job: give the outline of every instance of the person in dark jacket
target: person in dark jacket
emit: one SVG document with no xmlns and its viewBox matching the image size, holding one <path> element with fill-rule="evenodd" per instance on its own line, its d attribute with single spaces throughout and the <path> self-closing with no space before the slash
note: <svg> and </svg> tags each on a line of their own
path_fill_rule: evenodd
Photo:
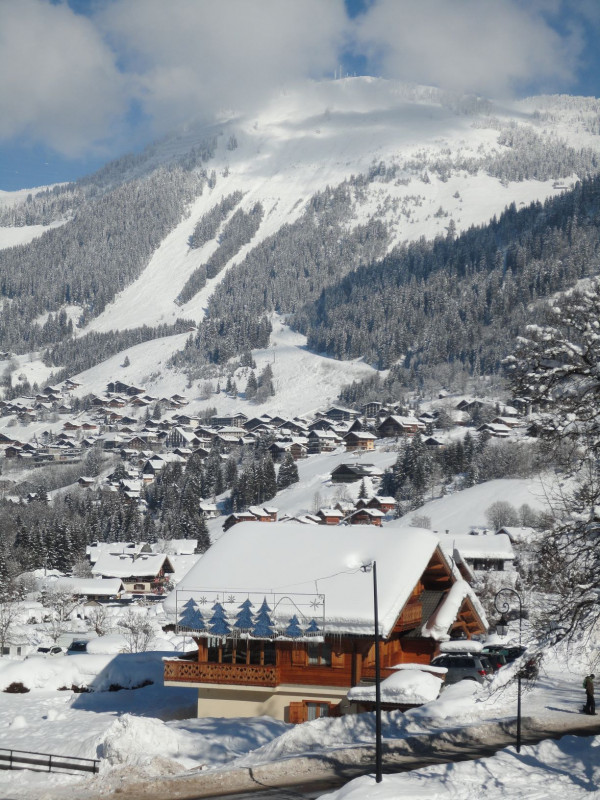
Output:
<svg viewBox="0 0 600 800">
<path fill-rule="evenodd" d="M 584 713 L 591 715 L 596 715 L 595 708 L 594 684 L 595 674 L 590 674 L 585 678 L 584 685 L 586 693 L 586 703 L 584 709 Z"/>
</svg>

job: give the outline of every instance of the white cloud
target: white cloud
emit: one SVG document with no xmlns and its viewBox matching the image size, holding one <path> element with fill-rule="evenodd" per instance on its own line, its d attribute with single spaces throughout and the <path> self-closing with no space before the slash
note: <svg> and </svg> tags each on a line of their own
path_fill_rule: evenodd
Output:
<svg viewBox="0 0 600 800">
<path fill-rule="evenodd" d="M 41 141 L 63 154 L 74 156 L 90 151 L 100 139 L 110 133 L 111 122 L 124 112 L 126 104 L 121 77 L 114 63 L 114 54 L 103 41 L 97 29 L 89 19 L 75 14 L 65 4 L 52 5 L 42 0 L 1 0 L 0 6 L 0 140 L 15 137 L 33 141 Z"/>
<path fill-rule="evenodd" d="M 65 0 L 0 0 L 0 141 L 16 137 L 43 142 L 68 157 L 95 152 L 102 146 L 124 149 L 126 135 L 133 136 L 129 111 L 135 101 L 145 116 L 143 138 L 166 131 L 189 118 L 209 117 L 222 110 L 244 111 L 267 99 L 272 91 L 304 78 L 332 75 L 346 45 L 367 54 L 384 76 L 497 96 L 525 86 L 555 89 L 571 82 L 589 28 L 599 23 L 598 0 L 377 0 L 353 21 L 348 20 L 343 0 L 96 0 L 76 7 L 86 9 L 86 15 L 74 13 Z M 549 25 L 560 19 L 562 35 Z"/>
<path fill-rule="evenodd" d="M 511 93 L 521 87 L 553 81 L 566 86 L 573 80 L 575 66 L 583 44 L 577 32 L 562 37 L 547 23 L 546 14 L 559 10 L 555 0 L 527 4 L 511 0 L 494 0 L 490 3 L 478 0 L 378 0 L 367 13 L 357 20 L 356 35 L 358 46 L 367 50 L 386 76 L 463 91 L 483 93 L 495 96 Z"/>
<path fill-rule="evenodd" d="M 309 76 L 318 77 L 334 71 L 348 23 L 342 0 L 217 0 L 120 0 L 106 6 L 98 19 L 119 53 L 132 80 L 132 89 L 158 128 L 166 128 L 191 117 L 211 114 L 222 109 L 243 109 L 265 98 L 275 88 Z"/>
</svg>

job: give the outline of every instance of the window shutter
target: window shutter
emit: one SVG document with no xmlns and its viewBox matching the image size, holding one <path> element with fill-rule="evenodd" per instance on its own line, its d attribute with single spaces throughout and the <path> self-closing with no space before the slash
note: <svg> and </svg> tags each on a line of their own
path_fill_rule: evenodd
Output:
<svg viewBox="0 0 600 800">
<path fill-rule="evenodd" d="M 293 724 L 301 723 L 305 721 L 306 711 L 305 706 L 303 702 L 290 702 L 289 707 L 289 722 Z"/>
<path fill-rule="evenodd" d="M 343 651 L 339 652 L 332 651 L 331 656 L 331 664 L 332 668 L 336 668 L 340 669 L 345 667 L 345 655 Z"/>
<path fill-rule="evenodd" d="M 292 649 L 291 660 L 292 666 L 306 666 L 307 662 L 307 653 L 305 647 L 301 646 L 299 647 L 295 647 Z"/>
</svg>

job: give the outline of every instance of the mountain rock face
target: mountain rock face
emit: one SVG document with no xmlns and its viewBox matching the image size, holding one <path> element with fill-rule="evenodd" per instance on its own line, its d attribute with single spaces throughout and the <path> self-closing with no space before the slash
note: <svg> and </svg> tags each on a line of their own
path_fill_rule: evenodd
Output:
<svg viewBox="0 0 600 800">
<path fill-rule="evenodd" d="M 232 117 L 208 128 L 188 126 L 134 156 L 124 157 L 78 183 L 0 200 L 0 291 L 4 301 L 0 318 L 0 348 L 15 353 L 13 391 L 60 371 L 85 374 L 89 385 L 99 384 L 124 362 L 123 377 L 159 389 L 220 380 L 236 358 L 249 351 L 274 352 L 274 342 L 293 359 L 308 337 L 308 347 L 339 359 L 365 358 L 373 367 L 411 369 L 458 362 L 469 372 L 493 371 L 502 355 L 499 327 L 514 335 L 526 320 L 528 303 L 589 274 L 595 250 L 595 209 L 583 191 L 576 201 L 526 207 L 558 197 L 599 172 L 600 102 L 593 99 L 539 96 L 504 107 L 479 98 L 455 96 L 433 89 L 368 78 L 352 78 L 293 87 L 250 117 Z M 546 280 L 537 279 L 558 247 L 570 268 L 553 265 Z M 367 365 L 342 366 L 347 381 L 373 373 Z M 307 357 L 303 369 L 314 370 L 314 361 Z M 584 244 L 573 254 L 573 238 Z"/>
</svg>

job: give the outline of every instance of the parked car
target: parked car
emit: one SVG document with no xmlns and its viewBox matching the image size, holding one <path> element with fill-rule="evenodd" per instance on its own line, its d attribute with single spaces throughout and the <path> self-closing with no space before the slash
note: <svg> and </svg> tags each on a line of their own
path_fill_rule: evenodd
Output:
<svg viewBox="0 0 600 800">
<path fill-rule="evenodd" d="M 63 647 L 56 645 L 49 647 L 45 646 L 41 646 L 37 648 L 35 652 L 29 654 L 26 658 L 37 657 L 35 656 L 42 657 L 59 656 L 65 654 L 65 650 Z"/>
<path fill-rule="evenodd" d="M 438 656 L 431 661 L 431 666 L 441 667 L 445 667 L 447 670 L 445 681 L 446 685 L 456 683 L 462 680 L 473 680 L 482 684 L 486 681 L 493 671 L 491 666 L 485 657 L 478 654 L 460 653 L 445 653 Z"/>
<path fill-rule="evenodd" d="M 87 653 L 87 648 L 88 640 L 82 640 L 73 640 L 67 649 L 66 654 L 71 655 L 83 653 Z"/>
</svg>

